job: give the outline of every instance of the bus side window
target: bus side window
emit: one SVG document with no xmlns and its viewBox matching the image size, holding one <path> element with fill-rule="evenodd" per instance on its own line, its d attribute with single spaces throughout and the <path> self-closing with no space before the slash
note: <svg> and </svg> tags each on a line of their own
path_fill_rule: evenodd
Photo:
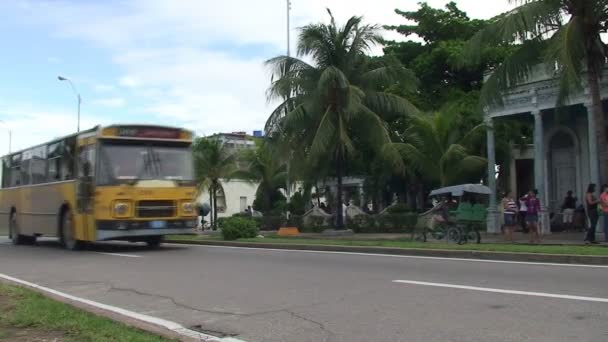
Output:
<svg viewBox="0 0 608 342">
<path fill-rule="evenodd" d="M 2 159 L 2 188 L 6 188 L 10 187 L 10 164 L 9 159 L 10 158 L 6 157 Z"/>
<path fill-rule="evenodd" d="M 46 159 L 39 157 L 34 156 L 30 163 L 31 176 L 31 180 L 32 184 L 41 184 L 47 182 L 46 171 Z"/>
<path fill-rule="evenodd" d="M 11 157 L 10 179 L 10 186 L 13 187 L 20 186 L 21 184 L 21 154 L 16 154 Z"/>
<path fill-rule="evenodd" d="M 47 168 L 48 168 L 47 173 L 47 182 L 56 182 L 62 180 L 61 158 L 62 150 L 62 142 L 57 142 L 48 145 L 48 151 L 47 153 L 48 157 Z"/>
</svg>

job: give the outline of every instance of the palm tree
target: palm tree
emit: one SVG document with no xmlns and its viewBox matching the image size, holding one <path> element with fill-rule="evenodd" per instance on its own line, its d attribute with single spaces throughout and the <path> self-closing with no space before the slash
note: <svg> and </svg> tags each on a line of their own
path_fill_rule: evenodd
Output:
<svg viewBox="0 0 608 342">
<path fill-rule="evenodd" d="M 272 209 L 272 204 L 276 199 L 279 189 L 285 187 L 286 177 L 286 171 L 285 164 L 274 154 L 275 150 L 269 141 L 256 141 L 256 148 L 242 151 L 240 158 L 245 164 L 243 168 L 233 173 L 233 177 L 236 178 L 259 182 L 259 186 L 256 195 L 256 199 L 261 202 L 256 203 L 262 207 L 256 210 L 268 210 Z"/>
<path fill-rule="evenodd" d="M 497 17 L 494 22 L 475 35 L 469 42 L 462 59 L 468 64 L 478 63 L 484 44 L 512 44 L 515 49 L 492 74 L 482 89 L 482 100 L 484 104 L 501 103 L 503 91 L 527 78 L 535 66 L 542 63 L 551 69 L 557 68 L 560 84 L 558 99 L 558 106 L 566 104 L 569 96 L 573 91 L 580 91 L 585 83 L 589 87 L 596 127 L 596 135 L 603 182 L 608 181 L 608 143 L 606 135 L 605 123 L 600 94 L 600 79 L 608 54 L 608 50 L 601 38 L 601 34 L 608 32 L 608 0 L 511 0 L 520 4 L 516 8 Z"/>
<path fill-rule="evenodd" d="M 409 126 L 404 133 L 405 143 L 399 143 L 395 144 L 411 167 L 422 175 L 427 182 L 439 184 L 445 186 L 461 182 L 475 173 L 482 173 L 487 162 L 484 158 L 472 154 L 469 148 L 471 142 L 475 139 L 480 139 L 485 128 L 483 125 L 479 125 L 464 133 L 459 130 L 459 124 L 462 120 L 460 115 L 451 111 L 445 111 L 432 114 L 422 114 L 411 117 Z"/>
<path fill-rule="evenodd" d="M 412 73 L 399 64 L 394 63 L 372 68 L 365 54 L 374 45 L 380 41 L 379 27 L 374 25 L 363 25 L 361 17 L 351 17 L 344 26 L 338 27 L 329 9 L 330 24 L 310 24 L 300 30 L 298 45 L 298 56 L 311 59 L 313 63 L 309 64 L 299 58 L 280 56 L 266 62 L 272 69 L 272 82 L 268 92 L 270 100 L 287 98 L 277 107 L 268 120 L 266 132 L 288 132 L 298 137 L 297 145 L 305 150 L 309 161 L 314 165 L 321 163 L 332 163 L 337 181 L 337 205 L 342 205 L 342 179 L 345 173 L 345 161 L 357 151 L 356 144 L 365 144 L 377 147 L 378 153 L 383 146 L 383 153 L 394 162 L 394 166 L 404 168 L 397 152 L 390 143 L 390 136 L 384 119 L 391 115 L 400 115 L 417 112 L 413 105 L 401 97 L 385 92 L 387 86 L 400 82 L 409 89 L 414 89 L 416 82 Z M 343 227 L 342 210 L 337 210 L 337 224 L 339 228 Z"/>
<path fill-rule="evenodd" d="M 210 138 L 198 138 L 195 142 L 193 148 L 196 175 L 199 189 L 207 188 L 209 190 L 210 202 L 213 210 L 211 214 L 211 225 L 215 230 L 217 227 L 217 192 L 221 190 L 221 179 L 227 180 L 231 178 L 236 171 L 237 161 L 237 155 L 227 149 L 223 143 L 218 139 L 212 137 Z"/>
</svg>

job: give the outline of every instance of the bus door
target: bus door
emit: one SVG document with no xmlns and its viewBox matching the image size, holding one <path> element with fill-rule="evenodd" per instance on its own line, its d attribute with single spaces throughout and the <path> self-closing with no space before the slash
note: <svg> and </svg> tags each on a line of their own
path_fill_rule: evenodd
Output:
<svg viewBox="0 0 608 342">
<path fill-rule="evenodd" d="M 95 144 L 80 145 L 77 167 L 78 169 L 78 176 L 76 180 L 77 215 L 76 219 L 77 225 L 76 236 L 80 235 L 82 240 L 91 241 L 96 240 L 95 231 L 95 223 L 93 213 L 94 200 L 93 193 L 94 185 L 93 181 L 95 157 Z"/>
</svg>

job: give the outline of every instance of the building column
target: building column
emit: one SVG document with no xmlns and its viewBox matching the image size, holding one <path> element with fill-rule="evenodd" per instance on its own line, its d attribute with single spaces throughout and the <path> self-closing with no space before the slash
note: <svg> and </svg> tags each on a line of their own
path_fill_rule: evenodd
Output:
<svg viewBox="0 0 608 342">
<path fill-rule="evenodd" d="M 596 184 L 596 196 L 602 191 L 600 181 L 600 176 L 599 159 L 596 129 L 596 124 L 592 104 L 590 103 L 584 103 L 587 112 L 588 130 L 588 134 L 587 138 L 588 142 L 589 158 L 590 182 Z M 602 226 L 603 228 L 603 222 L 606 218 L 601 215 L 596 227 L 596 239 L 603 233 Z M 586 185 L 583 185 L 583 191 L 586 191 Z"/>
<path fill-rule="evenodd" d="M 535 183 L 535 187 L 539 193 L 538 195 L 541 202 L 540 225 L 542 235 L 543 234 L 550 234 L 550 225 L 549 214 L 547 210 L 548 198 L 546 188 L 546 158 L 544 144 L 544 130 L 542 117 L 542 113 L 539 109 L 531 112 L 533 114 L 535 123 L 534 128 L 534 165 L 535 173 L 534 177 Z"/>
<path fill-rule="evenodd" d="M 364 190 L 363 181 L 358 185 L 359 195 L 360 208 L 362 208 L 362 209 L 367 207 L 367 203 L 365 201 L 365 194 Z M 365 210 L 367 210 L 366 208 Z"/>
<path fill-rule="evenodd" d="M 496 172 L 495 167 L 496 163 L 495 152 L 495 139 L 493 121 L 491 117 L 485 117 L 487 140 L 487 146 L 488 166 L 487 164 L 488 172 L 488 185 L 491 191 L 487 219 L 487 233 L 500 233 L 500 226 L 498 223 L 497 197 L 496 180 L 495 176 Z"/>
<path fill-rule="evenodd" d="M 588 138 L 589 160 L 590 177 L 590 181 L 598 186 L 598 188 L 601 186 L 600 181 L 599 159 L 597 142 L 595 118 L 593 113 L 593 109 L 591 103 L 584 104 L 587 112 L 588 130 Z M 586 188 L 582 190 L 586 190 Z"/>
</svg>

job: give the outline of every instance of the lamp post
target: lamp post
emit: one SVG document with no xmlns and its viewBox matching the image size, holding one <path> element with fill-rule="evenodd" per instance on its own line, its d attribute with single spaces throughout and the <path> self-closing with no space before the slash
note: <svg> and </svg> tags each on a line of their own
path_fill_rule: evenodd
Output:
<svg viewBox="0 0 608 342">
<path fill-rule="evenodd" d="M 287 55 L 289 58 L 290 54 L 290 16 L 291 4 L 291 0 L 286 0 L 287 2 L 287 45 Z"/>
<path fill-rule="evenodd" d="M 8 133 L 9 140 L 8 153 L 10 154 L 12 151 L 12 131 L 5 121 L 1 120 L 0 119 L 0 123 L 4 124 L 6 126 Z"/>
<path fill-rule="evenodd" d="M 290 170 L 290 165 L 292 153 L 291 152 L 291 148 L 289 148 L 289 154 L 287 158 L 286 167 L 286 203 L 289 204 L 291 199 L 290 200 L 291 194 Z M 290 20 L 291 0 L 286 0 L 287 30 L 286 29 L 287 37 L 287 57 L 290 57 Z M 287 217 L 289 220 L 290 214 L 289 209 L 287 209 Z M 288 100 L 289 96 L 288 94 L 287 98 Z M 287 108 L 286 113 L 287 115 Z"/>
<path fill-rule="evenodd" d="M 77 132 L 81 131 L 80 130 L 80 114 L 81 102 L 81 97 L 73 83 L 70 79 L 62 76 L 57 77 L 59 81 L 67 81 L 72 89 L 77 98 Z"/>
</svg>

